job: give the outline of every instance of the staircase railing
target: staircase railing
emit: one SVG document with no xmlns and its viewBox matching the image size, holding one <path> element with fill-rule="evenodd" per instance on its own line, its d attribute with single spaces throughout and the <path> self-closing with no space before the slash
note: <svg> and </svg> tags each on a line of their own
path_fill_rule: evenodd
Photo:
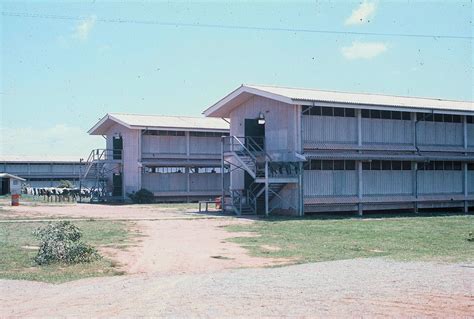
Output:
<svg viewBox="0 0 474 319">
<path fill-rule="evenodd" d="M 87 177 L 87 176 L 92 168 L 97 162 L 114 160 L 122 160 L 122 150 L 106 149 L 95 149 L 90 152 L 90 153 L 86 162 L 87 166 L 82 177 L 82 179 L 88 178 Z"/>
</svg>

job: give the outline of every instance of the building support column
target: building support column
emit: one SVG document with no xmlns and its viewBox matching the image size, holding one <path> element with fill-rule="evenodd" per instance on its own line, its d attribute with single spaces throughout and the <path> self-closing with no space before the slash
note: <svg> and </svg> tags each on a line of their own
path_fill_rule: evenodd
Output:
<svg viewBox="0 0 474 319">
<path fill-rule="evenodd" d="M 224 160 L 224 146 L 225 138 L 223 135 L 221 138 L 221 189 L 222 187 L 221 196 L 221 212 L 224 213 L 225 211 L 225 180 L 224 167 L 225 169 Z M 229 173 L 229 180 L 230 178 L 230 171 Z"/>
<path fill-rule="evenodd" d="M 412 184 L 413 189 L 412 193 L 415 199 L 414 203 L 413 201 L 414 207 L 414 213 L 417 214 L 418 212 L 418 167 L 417 162 L 412 162 L 412 166 L 411 164 L 412 170 L 412 180 L 413 178 Z"/>
<path fill-rule="evenodd" d="M 469 209 L 468 202 L 468 164 L 469 163 L 465 162 L 463 164 L 463 176 L 464 186 L 463 184 L 464 192 L 464 213 L 468 213 Z"/>
<path fill-rule="evenodd" d="M 361 109 L 356 109 L 357 123 L 357 139 L 358 147 L 361 147 L 362 145 L 362 122 Z"/>
<path fill-rule="evenodd" d="M 304 216 L 304 198 L 303 179 L 304 171 L 302 162 L 299 162 L 298 165 L 299 172 L 298 189 L 298 195 L 299 209 L 299 216 L 302 217 Z"/>
<path fill-rule="evenodd" d="M 358 215 L 361 216 L 363 215 L 363 206 L 362 202 L 363 194 L 363 176 L 362 165 L 362 161 L 357 161 L 358 179 Z"/>
<path fill-rule="evenodd" d="M 464 175 L 463 173 L 464 184 L 464 213 L 468 213 L 469 209 L 468 197 L 469 193 L 468 186 L 468 163 L 464 161 L 463 166 Z M 463 123 L 463 146 L 465 151 L 464 155 L 467 156 L 468 142 L 467 118 L 466 114 L 463 117 L 462 115 Z"/>
<path fill-rule="evenodd" d="M 269 190 L 268 171 L 268 160 L 265 160 L 265 216 L 268 217 L 269 215 Z"/>
</svg>

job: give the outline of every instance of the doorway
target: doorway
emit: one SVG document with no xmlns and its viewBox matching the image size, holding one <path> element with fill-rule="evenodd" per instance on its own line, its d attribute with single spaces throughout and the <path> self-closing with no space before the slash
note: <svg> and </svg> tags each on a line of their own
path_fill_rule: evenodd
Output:
<svg viewBox="0 0 474 319">
<path fill-rule="evenodd" d="M 6 194 L 10 193 L 10 180 L 7 178 L 2 178 L 0 184 L 0 195 L 6 195 Z"/>
<path fill-rule="evenodd" d="M 252 140 L 246 139 L 246 147 L 251 150 L 263 150 L 265 142 L 265 124 L 259 124 L 259 119 L 245 119 L 245 137 L 252 137 Z"/>
<path fill-rule="evenodd" d="M 122 174 L 113 174 L 113 189 L 112 196 L 117 196 L 121 197 L 122 195 L 122 188 L 123 184 L 122 179 Z"/>
<path fill-rule="evenodd" d="M 122 136 L 116 137 L 115 135 L 113 138 L 113 159 L 116 160 L 120 160 L 122 159 L 123 141 Z"/>
</svg>

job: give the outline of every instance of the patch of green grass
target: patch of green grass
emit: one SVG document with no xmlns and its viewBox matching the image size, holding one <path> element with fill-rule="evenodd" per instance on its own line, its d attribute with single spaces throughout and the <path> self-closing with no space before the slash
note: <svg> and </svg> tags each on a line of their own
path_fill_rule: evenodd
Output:
<svg viewBox="0 0 474 319">
<path fill-rule="evenodd" d="M 442 217 L 419 217 L 376 219 L 284 219 L 263 220 L 247 225 L 240 225 L 228 226 L 228 230 L 236 232 L 255 232 L 256 237 L 237 237 L 232 240 L 248 248 L 253 255 L 259 256 L 291 258 L 300 263 L 383 256 L 397 260 L 409 261 L 413 260 L 451 262 L 474 261 L 474 242 L 468 241 L 469 233 L 474 231 L 474 216 L 444 216 Z M 270 245 L 273 249 L 265 247 Z"/>
<path fill-rule="evenodd" d="M 28 223 L 8 223 L 0 224 L 0 278 L 11 279 L 19 279 L 40 281 L 56 283 L 64 282 L 89 277 L 122 275 L 122 272 L 117 269 L 117 265 L 112 261 L 106 258 L 101 258 L 100 260 L 89 263 L 82 263 L 73 265 L 57 264 L 43 266 L 39 266 L 34 262 L 34 258 L 37 252 L 38 241 L 33 235 L 33 230 L 40 226 L 46 224 L 39 222 L 30 222 Z M 130 237 L 127 230 L 128 226 L 125 222 L 98 221 L 79 221 L 73 223 L 81 229 L 83 236 L 83 240 L 97 248 L 104 245 L 111 246 L 121 246 L 126 245 Z"/>
</svg>

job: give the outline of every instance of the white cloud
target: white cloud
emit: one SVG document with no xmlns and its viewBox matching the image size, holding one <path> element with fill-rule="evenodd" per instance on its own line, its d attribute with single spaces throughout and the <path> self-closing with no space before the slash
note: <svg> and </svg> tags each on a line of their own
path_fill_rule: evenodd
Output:
<svg viewBox="0 0 474 319">
<path fill-rule="evenodd" d="M 90 16 L 90 17 L 83 20 L 79 22 L 79 23 L 75 28 L 74 32 L 73 37 L 78 39 L 82 41 L 86 41 L 88 38 L 90 33 L 94 27 L 95 24 L 97 19 L 96 16 Z"/>
<path fill-rule="evenodd" d="M 381 42 L 364 42 L 354 41 L 351 46 L 341 48 L 341 51 L 344 57 L 350 60 L 359 59 L 370 59 L 375 57 L 381 54 L 386 51 L 387 51 L 388 47 L 385 43 Z"/>
<path fill-rule="evenodd" d="M 52 156 L 57 155 L 85 157 L 88 156 L 90 151 L 95 148 L 104 148 L 104 139 L 99 136 L 89 136 L 84 128 L 59 124 L 54 126 L 43 129 L 29 127 L 21 128 L 14 128 L 0 127 L 0 154 L 7 155 L 24 155 L 41 156 L 45 155 Z"/>
<path fill-rule="evenodd" d="M 366 0 L 364 0 L 357 8 L 353 10 L 351 16 L 350 16 L 345 20 L 345 24 L 348 25 L 354 25 L 366 23 L 375 15 L 376 7 L 377 7 L 375 2 L 370 2 Z"/>
</svg>

